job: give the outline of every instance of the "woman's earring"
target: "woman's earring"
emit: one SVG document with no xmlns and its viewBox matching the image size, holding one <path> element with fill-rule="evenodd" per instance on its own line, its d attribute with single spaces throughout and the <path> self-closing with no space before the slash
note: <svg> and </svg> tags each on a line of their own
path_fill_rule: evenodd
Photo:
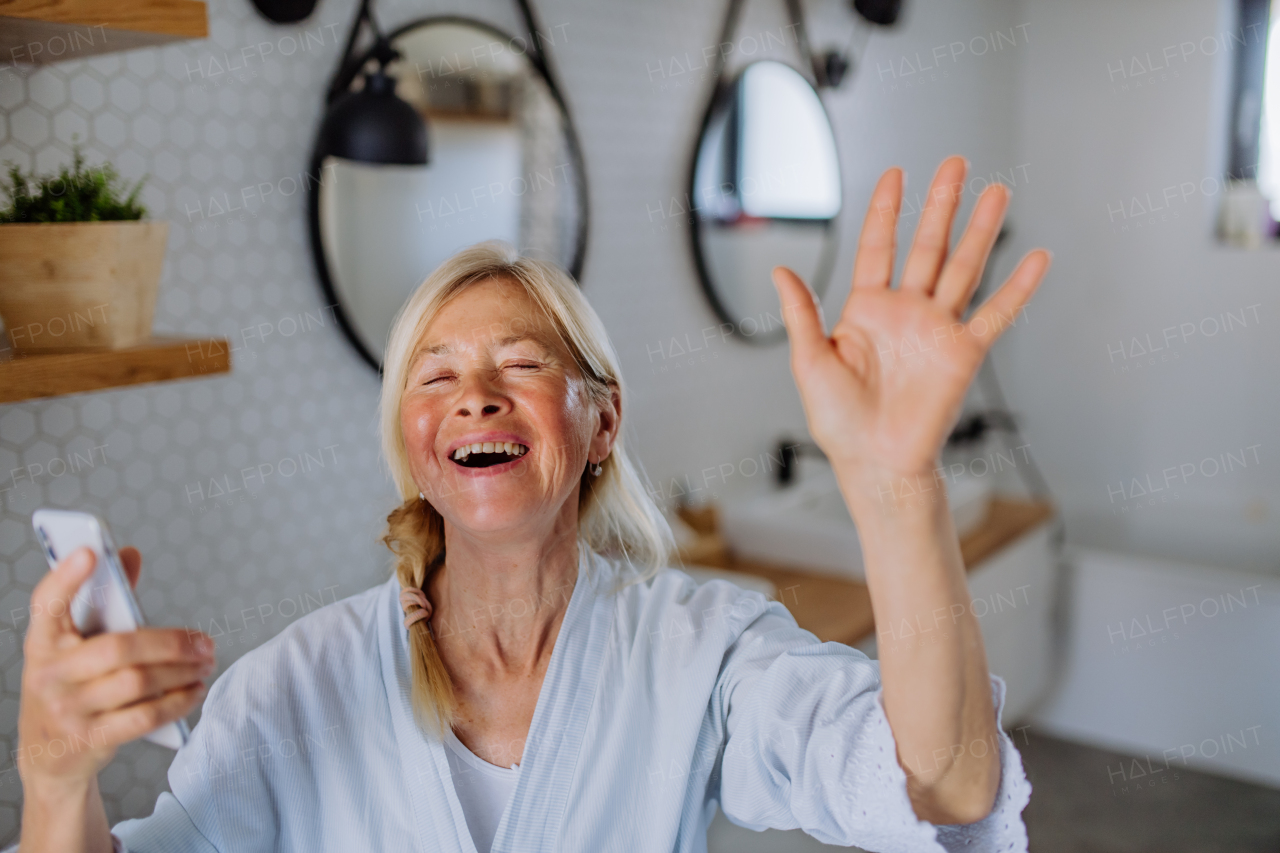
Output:
<svg viewBox="0 0 1280 853">
<path fill-rule="evenodd" d="M 419 495 L 419 499 L 423 501 L 425 501 L 425 495 L 424 493 L 420 491 Z"/>
<path fill-rule="evenodd" d="M 592 476 L 600 476 L 603 472 L 603 468 L 601 464 L 597 462 L 591 470 Z"/>
</svg>

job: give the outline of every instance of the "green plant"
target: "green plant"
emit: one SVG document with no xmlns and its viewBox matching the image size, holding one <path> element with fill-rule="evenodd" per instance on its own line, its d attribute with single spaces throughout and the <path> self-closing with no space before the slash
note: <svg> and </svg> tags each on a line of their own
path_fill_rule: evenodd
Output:
<svg viewBox="0 0 1280 853">
<path fill-rule="evenodd" d="M 78 145 L 73 145 L 73 162 L 70 170 L 64 165 L 57 175 L 24 174 L 16 164 L 8 163 L 8 181 L 0 183 L 11 202 L 9 207 L 0 211 L 0 223 L 30 223 L 138 220 L 146 216 L 146 210 L 137 200 L 146 175 L 125 195 L 127 189 L 110 163 L 94 168 L 86 168 Z"/>
</svg>

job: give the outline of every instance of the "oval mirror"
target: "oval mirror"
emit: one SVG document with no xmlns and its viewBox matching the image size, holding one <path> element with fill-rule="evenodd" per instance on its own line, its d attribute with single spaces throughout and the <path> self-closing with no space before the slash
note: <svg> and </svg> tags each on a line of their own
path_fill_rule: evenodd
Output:
<svg viewBox="0 0 1280 853">
<path fill-rule="evenodd" d="M 771 280 L 771 269 L 779 264 L 792 268 L 821 295 L 829 276 L 837 241 L 835 221 L 842 207 L 842 190 L 836 145 L 831 125 L 817 92 L 799 72 L 784 63 L 768 60 L 751 63 L 721 91 L 708 111 L 699 140 L 691 182 L 690 203 L 697 212 L 692 229 L 695 258 L 702 284 L 722 321 L 729 324 L 746 341 L 768 344 L 785 338 L 777 295 Z"/>
<path fill-rule="evenodd" d="M 395 94 L 413 107 L 426 122 L 429 160 L 425 167 L 346 161 L 316 148 L 312 169 L 319 179 L 311 184 L 311 234 L 318 275 L 343 329 L 361 356 L 379 370 L 392 322 L 400 307 L 428 274 L 457 250 L 485 239 L 503 239 L 530 255 L 555 262 L 578 278 L 586 247 L 586 190 L 579 145 L 561 99 L 539 64 L 528 53 L 528 39 L 510 36 L 479 22 L 439 17 L 407 25 L 389 37 L 400 56 L 386 69 L 395 80 Z"/>
</svg>

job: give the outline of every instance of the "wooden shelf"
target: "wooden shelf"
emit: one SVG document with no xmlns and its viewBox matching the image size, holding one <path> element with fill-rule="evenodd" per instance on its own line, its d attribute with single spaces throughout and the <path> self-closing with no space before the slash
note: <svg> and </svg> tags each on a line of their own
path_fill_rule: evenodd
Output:
<svg viewBox="0 0 1280 853">
<path fill-rule="evenodd" d="M 163 44 L 175 41 L 208 37 L 207 6 L 197 0 L 0 0 L 0 52 L 10 63 L 38 65 Z"/>
<path fill-rule="evenodd" d="M 718 567 L 754 574 L 770 580 L 777 590 L 777 599 L 789 609 L 799 625 L 815 634 L 821 640 L 856 645 L 874 633 L 874 619 L 869 591 L 865 584 L 833 576 L 812 573 L 799 568 L 763 563 L 735 557 L 726 550 L 725 559 L 714 562 Z M 987 559 L 1052 518 L 1055 510 L 1046 502 L 1003 497 L 995 497 L 984 523 L 961 539 L 960 545 L 967 571 L 971 571 Z M 714 514 L 707 515 L 685 519 L 704 537 L 717 535 L 712 528 Z M 710 538 L 703 552 L 716 553 Z"/>
<path fill-rule="evenodd" d="M 155 382 L 201 377 L 230 372 L 230 350 L 226 339 L 193 339 L 160 337 L 142 345 L 114 350 L 84 351 L 21 356 L 0 360 L 0 403 L 6 403 Z"/>
</svg>

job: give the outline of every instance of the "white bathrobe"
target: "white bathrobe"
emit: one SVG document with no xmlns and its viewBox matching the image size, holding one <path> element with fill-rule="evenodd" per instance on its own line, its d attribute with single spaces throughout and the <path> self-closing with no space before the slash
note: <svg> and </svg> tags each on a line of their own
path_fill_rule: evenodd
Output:
<svg viewBox="0 0 1280 853">
<path fill-rule="evenodd" d="M 937 827 L 915 818 L 882 702 L 878 663 L 844 644 L 822 643 L 798 626 L 783 605 L 720 580 L 699 585 L 677 569 L 614 593 L 617 566 L 584 548 L 579 572 L 536 706 L 515 791 L 494 837 L 493 853 L 651 853 L 706 851 L 706 830 L 718 803 L 731 821 L 750 828 L 802 829 L 823 842 L 878 851 L 1027 850 L 1021 812 L 1031 796 L 1018 751 L 1001 731 L 1002 778 L 993 813 L 976 825 Z M 279 851 L 350 853 L 474 853 L 442 742 L 424 735 L 412 718 L 406 632 L 395 577 L 377 587 L 321 608 L 237 660 L 213 685 L 190 742 L 177 753 L 169 770 L 169 786 L 150 817 L 120 822 L 112 832 L 131 853 L 241 853 Z M 991 676 L 998 723 L 1005 682 Z"/>
</svg>

